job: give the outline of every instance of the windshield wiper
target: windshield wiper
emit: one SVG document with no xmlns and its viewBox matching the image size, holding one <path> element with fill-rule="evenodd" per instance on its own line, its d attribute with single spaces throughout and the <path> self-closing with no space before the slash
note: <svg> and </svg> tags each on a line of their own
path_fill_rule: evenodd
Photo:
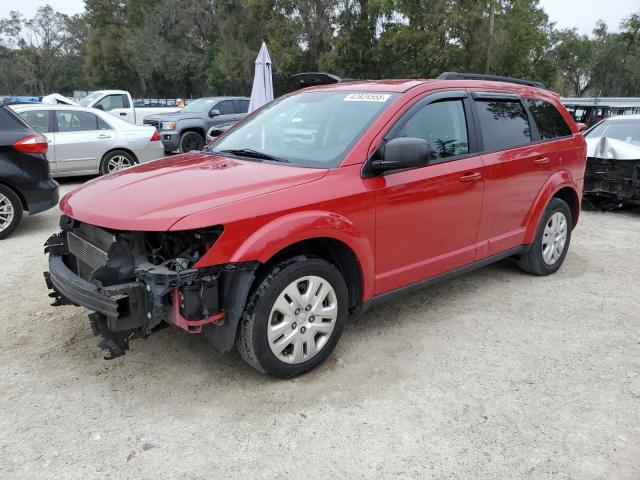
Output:
<svg viewBox="0 0 640 480">
<path fill-rule="evenodd" d="M 219 151 L 222 153 L 229 153 L 233 155 L 242 156 L 252 158 L 268 160 L 289 163 L 289 160 L 273 156 L 266 153 L 255 150 L 248 148 L 244 148 L 242 149 L 229 149 Z"/>
</svg>

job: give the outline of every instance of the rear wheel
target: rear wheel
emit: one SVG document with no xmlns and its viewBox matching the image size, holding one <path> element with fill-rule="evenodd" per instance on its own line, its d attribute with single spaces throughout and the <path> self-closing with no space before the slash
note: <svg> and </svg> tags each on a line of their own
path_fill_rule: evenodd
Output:
<svg viewBox="0 0 640 480">
<path fill-rule="evenodd" d="M 522 270 L 537 275 L 548 275 L 558 270 L 563 263 L 569 247 L 573 222 L 570 208 L 562 199 L 552 198 L 544 213 L 533 243 L 531 245 L 528 252 L 520 258 L 519 265 Z"/>
<path fill-rule="evenodd" d="M 121 150 L 115 150 L 107 153 L 103 158 L 101 162 L 100 169 L 102 175 L 116 172 L 132 166 L 138 163 L 134 156 L 128 152 Z"/>
<path fill-rule="evenodd" d="M 205 143 L 204 139 L 199 133 L 192 131 L 188 131 L 181 135 L 180 140 L 180 152 L 185 153 L 196 150 L 200 150 L 204 147 Z"/>
<path fill-rule="evenodd" d="M 313 369 L 328 357 L 339 340 L 347 318 L 348 296 L 346 284 L 339 270 L 333 265 L 319 258 L 306 256 L 298 256 L 275 265 L 262 280 L 251 296 L 241 320 L 238 342 L 238 349 L 242 357 L 256 369 L 278 377 L 291 377 Z"/>
<path fill-rule="evenodd" d="M 22 203 L 14 191 L 3 185 L 0 185 L 0 240 L 7 237 L 19 227 L 23 214 Z"/>
</svg>

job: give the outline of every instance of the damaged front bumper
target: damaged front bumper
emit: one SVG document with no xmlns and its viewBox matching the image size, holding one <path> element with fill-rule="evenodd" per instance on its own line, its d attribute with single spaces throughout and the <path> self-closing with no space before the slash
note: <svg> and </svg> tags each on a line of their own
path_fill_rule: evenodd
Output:
<svg viewBox="0 0 640 480">
<path fill-rule="evenodd" d="M 605 210 L 619 207 L 625 204 L 633 204 L 640 205 L 640 160 L 627 160 L 592 158 L 588 158 L 585 175 L 584 198 L 598 208 Z"/>
<path fill-rule="evenodd" d="M 204 332 L 217 350 L 226 351 L 232 346 L 239 317 L 248 288 L 257 265 L 251 262 L 193 269 L 184 258 L 153 264 L 153 254 L 142 239 L 143 233 L 112 232 L 92 226 L 82 225 L 63 216 L 63 231 L 52 236 L 45 244 L 45 251 L 49 256 L 49 270 L 44 275 L 54 306 L 69 304 L 82 306 L 93 312 L 89 316 L 94 334 L 103 337 L 100 346 L 108 352 L 106 359 L 115 358 L 125 353 L 131 339 L 148 337 L 155 329 L 165 325 L 174 325 L 190 333 Z M 199 256 L 204 252 L 196 252 L 193 256 Z"/>
</svg>

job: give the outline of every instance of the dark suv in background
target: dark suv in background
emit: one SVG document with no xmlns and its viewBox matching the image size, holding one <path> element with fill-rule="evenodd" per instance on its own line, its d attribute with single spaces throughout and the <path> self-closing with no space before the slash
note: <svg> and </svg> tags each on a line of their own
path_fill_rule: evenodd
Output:
<svg viewBox="0 0 640 480">
<path fill-rule="evenodd" d="M 58 201 L 58 184 L 50 177 L 49 164 L 46 155 L 48 145 L 46 137 L 38 133 L 10 109 L 0 102 L 0 240 L 9 236 L 19 226 L 25 210 L 31 215 L 50 208 L 56 205 Z"/>
<path fill-rule="evenodd" d="M 144 124 L 156 127 L 160 133 L 163 144 L 166 152 L 173 152 L 177 150 L 184 152 L 201 149 L 205 146 L 208 136 L 216 136 L 216 129 L 223 128 L 238 121 L 244 117 L 248 110 L 250 99 L 246 97 L 206 97 L 194 101 L 178 112 L 174 113 L 152 115 L 145 117 Z"/>
</svg>

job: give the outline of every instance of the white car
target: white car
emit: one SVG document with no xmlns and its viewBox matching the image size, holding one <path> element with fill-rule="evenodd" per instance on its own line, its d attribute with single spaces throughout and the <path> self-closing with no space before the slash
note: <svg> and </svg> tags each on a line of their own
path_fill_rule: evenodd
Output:
<svg viewBox="0 0 640 480">
<path fill-rule="evenodd" d="M 161 138 L 154 127 L 134 125 L 109 115 L 101 110 L 65 105 L 28 104 L 30 105 L 15 105 L 10 107 L 28 123 L 47 137 L 49 144 L 47 155 L 50 163 L 51 176 L 57 177 L 111 173 L 138 163 L 145 163 L 165 156 Z"/>
</svg>

